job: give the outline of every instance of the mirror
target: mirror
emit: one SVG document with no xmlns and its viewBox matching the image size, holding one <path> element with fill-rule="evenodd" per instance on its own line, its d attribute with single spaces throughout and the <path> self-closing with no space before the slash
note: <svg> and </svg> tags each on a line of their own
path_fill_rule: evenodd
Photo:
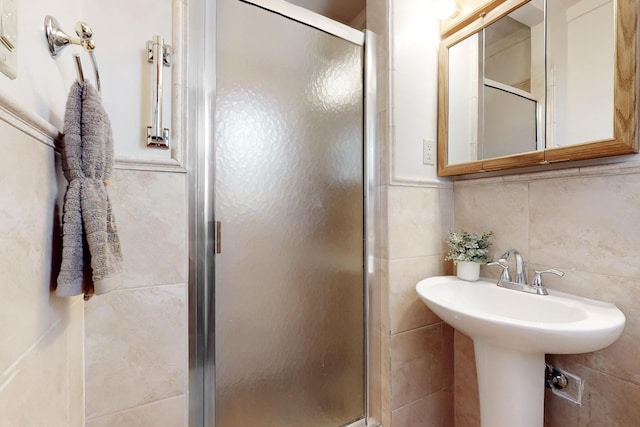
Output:
<svg viewBox="0 0 640 427">
<path fill-rule="evenodd" d="M 555 147 L 579 144 L 595 140 L 604 140 L 613 138 L 614 85 L 615 25 L 614 0 L 558 0 L 548 2 L 548 62 L 547 73 L 549 98 L 556 100 L 549 112 L 548 147 Z"/>
<path fill-rule="evenodd" d="M 484 2 L 487 13 L 480 8 L 480 19 L 470 20 L 442 41 L 440 49 L 438 91 L 438 175 L 446 176 L 632 153 L 637 152 L 638 6 L 633 1 L 595 0 L 553 0 L 544 5 L 544 0 L 490 0 Z M 616 58 L 616 51 L 625 53 Z"/>
</svg>

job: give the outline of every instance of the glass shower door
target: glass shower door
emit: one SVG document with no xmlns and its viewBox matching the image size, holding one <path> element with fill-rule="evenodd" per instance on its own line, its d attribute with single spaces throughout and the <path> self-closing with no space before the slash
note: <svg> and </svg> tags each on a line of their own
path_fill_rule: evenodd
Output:
<svg viewBox="0 0 640 427">
<path fill-rule="evenodd" d="M 215 256 L 215 427 L 329 427 L 346 425 L 364 417 L 363 166 L 363 47 L 261 8 L 235 0 L 218 1 L 215 142 L 215 220 L 221 222 L 221 252 Z"/>
</svg>

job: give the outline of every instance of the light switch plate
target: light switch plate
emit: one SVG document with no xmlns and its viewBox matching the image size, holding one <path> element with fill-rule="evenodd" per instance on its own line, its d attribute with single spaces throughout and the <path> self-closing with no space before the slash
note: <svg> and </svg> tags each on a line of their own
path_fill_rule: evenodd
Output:
<svg viewBox="0 0 640 427">
<path fill-rule="evenodd" d="M 12 79 L 16 79 L 17 73 L 18 29 L 18 18 L 17 13 L 18 9 L 17 0 L 0 0 L 0 71 Z"/>
</svg>

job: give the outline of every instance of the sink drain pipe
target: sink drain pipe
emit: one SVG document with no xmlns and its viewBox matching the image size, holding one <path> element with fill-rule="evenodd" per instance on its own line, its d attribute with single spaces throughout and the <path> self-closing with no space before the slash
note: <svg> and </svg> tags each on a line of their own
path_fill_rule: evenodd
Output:
<svg viewBox="0 0 640 427">
<path fill-rule="evenodd" d="M 550 364 L 546 364 L 545 375 L 545 380 L 546 388 L 554 390 L 555 389 L 564 389 L 568 386 L 569 382 L 567 377 L 559 370 Z"/>
</svg>

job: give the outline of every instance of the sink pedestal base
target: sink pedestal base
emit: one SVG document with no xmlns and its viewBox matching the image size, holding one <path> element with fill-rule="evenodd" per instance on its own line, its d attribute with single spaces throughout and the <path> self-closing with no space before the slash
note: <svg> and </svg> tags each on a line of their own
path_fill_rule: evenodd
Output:
<svg viewBox="0 0 640 427">
<path fill-rule="evenodd" d="M 544 390 L 545 354 L 525 353 L 494 346 L 481 339 L 474 339 L 474 346 L 479 388 L 481 419 L 481 427 L 543 427 L 544 413 Z"/>
</svg>

